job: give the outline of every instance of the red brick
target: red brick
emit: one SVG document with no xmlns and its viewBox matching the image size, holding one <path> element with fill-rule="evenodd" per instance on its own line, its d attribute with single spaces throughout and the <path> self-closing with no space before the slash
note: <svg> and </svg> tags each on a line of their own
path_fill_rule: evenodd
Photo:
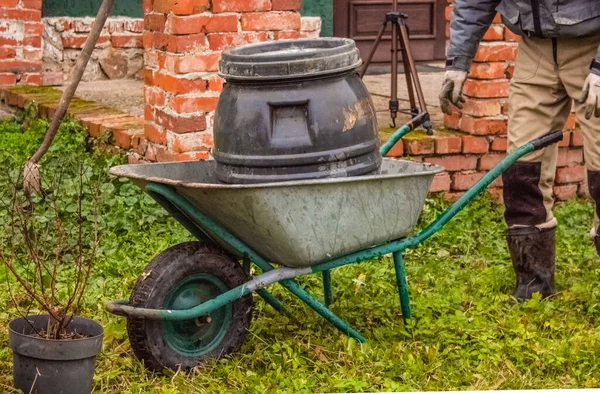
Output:
<svg viewBox="0 0 600 394">
<path fill-rule="evenodd" d="M 483 135 L 506 134 L 507 130 L 507 121 L 503 118 L 476 118 L 465 115 L 461 117 L 459 125 L 460 130 L 476 135 Z"/>
<path fill-rule="evenodd" d="M 405 152 L 410 155 L 422 155 L 433 154 L 435 151 L 435 143 L 433 138 L 427 137 L 423 137 L 418 139 L 405 139 L 403 140 Z"/>
<path fill-rule="evenodd" d="M 172 114 L 159 110 L 156 110 L 156 123 L 168 130 L 178 133 L 183 133 L 201 131 L 203 131 L 207 129 L 206 115 L 198 115 L 186 117 Z"/>
<path fill-rule="evenodd" d="M 463 153 L 487 153 L 489 149 L 489 144 L 488 140 L 484 137 L 468 136 L 463 136 Z"/>
<path fill-rule="evenodd" d="M 142 38 L 142 34 L 132 34 L 124 33 L 122 34 L 113 34 L 111 37 L 111 43 L 113 47 L 118 48 L 143 48 Z"/>
<path fill-rule="evenodd" d="M 208 151 L 178 153 L 176 153 L 168 150 L 164 147 L 160 146 L 155 146 L 156 152 L 156 161 L 161 162 L 187 161 L 207 160 L 209 157 Z"/>
<path fill-rule="evenodd" d="M 302 7 L 302 0 L 272 0 L 272 9 L 275 11 L 299 11 Z"/>
<path fill-rule="evenodd" d="M 219 67 L 219 61 L 222 53 L 218 52 L 200 55 L 167 56 L 165 67 L 167 70 L 175 73 L 182 74 L 197 72 L 218 71 Z"/>
<path fill-rule="evenodd" d="M 274 32 L 274 39 L 277 40 L 290 39 L 294 39 L 307 38 L 308 36 L 306 33 L 298 31 L 278 31 Z"/>
<path fill-rule="evenodd" d="M 460 114 L 455 112 L 451 115 L 444 114 L 444 121 L 443 123 L 445 127 L 452 129 L 458 129 L 459 127 L 459 122 L 461 118 Z"/>
<path fill-rule="evenodd" d="M 152 45 L 155 48 L 164 51 L 175 53 L 195 52 L 206 49 L 208 45 L 206 35 L 202 33 L 198 34 L 182 35 L 174 35 L 162 33 L 154 33 Z"/>
<path fill-rule="evenodd" d="M 577 119 L 575 114 L 573 113 L 571 113 L 568 118 L 564 128 L 565 132 L 567 130 L 574 130 L 577 126 Z"/>
<path fill-rule="evenodd" d="M 501 115 L 502 109 L 502 105 L 498 99 L 475 99 L 467 97 L 461 112 L 466 115 L 470 115 L 475 117 L 496 116 Z"/>
<path fill-rule="evenodd" d="M 241 23 L 242 29 L 248 31 L 259 31 L 264 30 L 268 31 L 291 30 L 299 30 L 301 25 L 301 18 L 299 13 L 291 12 L 271 12 L 269 13 L 252 13 L 242 14 Z"/>
<path fill-rule="evenodd" d="M 585 178 L 585 166 L 576 166 L 574 167 L 568 167 L 558 168 L 556 172 L 556 183 L 561 184 L 567 183 L 582 182 Z"/>
<path fill-rule="evenodd" d="M 432 183 L 429 191 L 433 193 L 438 192 L 449 191 L 451 186 L 451 179 L 449 174 L 447 173 L 442 173 L 435 176 Z"/>
<path fill-rule="evenodd" d="M 16 7 L 19 2 L 19 0 L 0 0 L 0 7 L 7 8 L 16 8 Z"/>
<path fill-rule="evenodd" d="M 469 77 L 476 79 L 498 79 L 507 78 L 506 72 L 507 68 L 507 64 L 504 62 L 489 62 L 487 63 L 473 63 L 470 69 Z"/>
<path fill-rule="evenodd" d="M 504 31 L 505 37 L 505 41 L 510 42 L 516 42 L 520 41 L 520 36 L 514 33 L 507 28 L 505 28 L 505 33 Z"/>
<path fill-rule="evenodd" d="M 37 10 L 41 10 L 42 8 L 42 0 L 21 0 L 21 5 L 22 3 L 23 8 L 28 9 Z"/>
<path fill-rule="evenodd" d="M 200 13 L 205 11 L 209 9 L 210 5 L 210 0 L 154 0 L 153 6 L 155 12 L 168 14 L 172 12 L 177 15 L 187 15 Z"/>
<path fill-rule="evenodd" d="M 503 43 L 504 42 L 498 43 L 494 42 L 490 43 L 484 43 L 486 42 L 480 44 L 479 48 L 473 61 L 480 62 L 512 61 L 516 58 L 517 49 L 517 45 L 513 44 Z"/>
<path fill-rule="evenodd" d="M 42 78 L 41 73 L 25 73 L 21 75 L 19 83 L 21 84 L 30 85 L 41 85 L 42 83 Z"/>
<path fill-rule="evenodd" d="M 437 157 L 430 157 L 425 159 L 425 161 L 430 163 L 439 165 L 443 167 L 448 171 L 452 172 L 464 170 L 473 170 L 477 168 L 477 156 L 450 155 L 451 156 Z"/>
<path fill-rule="evenodd" d="M 464 174 L 462 173 L 456 173 L 452 175 L 452 185 L 451 190 L 456 191 L 465 191 L 469 189 L 483 177 L 486 174 L 482 172 L 475 172 L 473 173 Z"/>
<path fill-rule="evenodd" d="M 514 64 L 509 64 L 507 67 L 507 72 L 506 70 L 507 78 L 510 79 L 511 79 L 514 73 Z"/>
<path fill-rule="evenodd" d="M 558 144 L 559 147 L 568 147 L 570 146 L 571 136 L 571 132 L 563 132 L 563 138 Z"/>
<path fill-rule="evenodd" d="M 487 155 L 482 155 L 479 162 L 479 170 L 484 171 L 488 171 L 492 169 L 506 157 L 506 154 L 485 154 Z"/>
<path fill-rule="evenodd" d="M 42 75 L 42 85 L 45 86 L 57 86 L 62 85 L 65 81 L 65 75 L 60 71 L 58 72 L 43 72 Z"/>
<path fill-rule="evenodd" d="M 0 60 L 4 59 L 8 59 L 15 58 L 16 56 L 16 51 L 15 47 L 0 47 Z"/>
<path fill-rule="evenodd" d="M 43 53 L 41 48 L 37 48 L 33 49 L 34 48 L 25 47 L 27 48 L 23 48 L 23 57 L 25 60 L 38 61 L 42 61 L 42 57 Z"/>
<path fill-rule="evenodd" d="M 484 41 L 502 41 L 504 38 L 504 26 L 502 25 L 493 25 L 488 29 L 483 38 Z"/>
<path fill-rule="evenodd" d="M 35 61 L 26 61 L 11 59 L 4 60 L 0 60 L 0 73 L 5 72 L 25 73 L 28 72 L 40 72 L 42 67 L 41 62 Z"/>
<path fill-rule="evenodd" d="M 64 48 L 71 48 L 82 49 L 87 39 L 88 35 L 84 34 L 85 35 L 66 35 L 62 36 L 62 42 Z M 110 36 L 104 35 L 105 36 L 100 36 L 96 44 L 96 47 L 106 44 L 110 43 Z"/>
<path fill-rule="evenodd" d="M 162 107 L 166 105 L 166 97 L 165 93 L 162 89 L 145 86 L 144 91 L 144 99 L 145 104 L 157 107 Z"/>
<path fill-rule="evenodd" d="M 493 151 L 497 151 L 506 152 L 507 148 L 507 138 L 505 137 L 495 137 L 493 141 L 492 140 L 491 149 Z"/>
<path fill-rule="evenodd" d="M 141 136 L 145 133 L 142 128 L 130 128 L 132 129 L 124 128 L 117 128 L 113 130 L 113 138 L 116 145 L 123 149 L 127 150 L 133 148 L 133 139 L 137 137 Z"/>
<path fill-rule="evenodd" d="M 445 20 L 449 22 L 451 21 L 453 12 L 453 6 L 449 6 L 445 8 Z"/>
<path fill-rule="evenodd" d="M 196 133 L 189 133 L 185 134 L 169 133 L 167 137 L 167 145 L 170 150 L 178 153 L 207 150 L 214 145 L 214 142 L 212 134 L 208 132 L 198 132 Z"/>
<path fill-rule="evenodd" d="M 13 73 L 0 73 L 0 86 L 4 86 L 17 84 L 16 83 L 16 75 Z"/>
<path fill-rule="evenodd" d="M 156 117 L 156 109 L 153 107 L 149 105 L 145 105 L 144 108 L 144 117 L 145 121 L 155 121 Z"/>
<path fill-rule="evenodd" d="M 85 128 L 87 128 L 89 133 L 92 137 L 97 137 L 101 136 L 100 129 L 104 124 L 117 119 L 128 118 L 131 116 L 121 113 L 116 113 L 114 114 L 92 114 L 87 116 L 83 116 L 79 118 Z"/>
<path fill-rule="evenodd" d="M 175 94 L 184 94 L 205 92 L 207 86 L 207 81 L 201 78 L 193 79 L 188 79 L 174 76 L 162 73 L 156 73 L 154 77 L 154 84 L 166 91 Z"/>
<path fill-rule="evenodd" d="M 500 14 L 498 13 L 497 12 L 494 18 L 492 23 L 497 24 L 503 23 L 502 22 L 502 18 Z"/>
<path fill-rule="evenodd" d="M 508 97 L 509 87 L 509 80 L 479 80 L 469 79 L 464 83 L 463 93 L 467 96 L 481 98 L 491 98 Z"/>
<path fill-rule="evenodd" d="M 221 32 L 238 32 L 238 15 L 213 15 L 209 16 L 205 15 L 197 15 L 185 17 L 171 15 L 168 19 L 166 30 L 168 33 L 181 35 L 186 34 L 202 33 Z"/>
<path fill-rule="evenodd" d="M 555 195 L 557 200 L 561 201 L 565 201 L 577 197 L 577 195 L 578 185 L 562 185 L 560 186 L 554 186 L 553 190 L 554 194 Z"/>
<path fill-rule="evenodd" d="M 266 41 L 270 38 L 268 32 L 252 32 L 250 33 L 221 33 L 209 34 L 208 37 L 209 46 L 211 50 L 220 51 L 227 48 L 234 47 L 250 43 Z"/>
<path fill-rule="evenodd" d="M 583 162 L 583 150 L 580 148 L 570 149 L 559 149 L 557 160 L 557 167 L 563 167 L 577 165 L 581 165 Z"/>
<path fill-rule="evenodd" d="M 23 40 L 22 43 L 23 46 L 31 46 L 37 48 L 41 48 L 42 46 L 42 36 L 40 35 L 26 35 Z"/>
<path fill-rule="evenodd" d="M 155 0 L 142 0 L 142 7 L 143 11 L 146 16 L 153 11 L 153 1 Z"/>
<path fill-rule="evenodd" d="M 146 122 L 144 126 L 144 134 L 147 139 L 152 142 L 162 145 L 166 145 L 167 141 L 166 137 L 167 133 L 163 128 L 153 123 Z"/>
<path fill-rule="evenodd" d="M 271 0 L 212 0 L 212 12 L 216 13 L 231 12 L 242 12 L 265 11 L 270 11 L 272 8 Z"/>
<path fill-rule="evenodd" d="M 167 18 L 167 16 L 163 14 L 146 14 L 144 17 L 144 29 L 157 32 L 163 32 L 165 29 Z"/>
<path fill-rule="evenodd" d="M 397 157 L 403 157 L 404 155 L 404 144 L 401 140 L 394 145 L 386 155 L 385 157 L 392 157 L 390 158 Z M 412 158 L 415 162 L 416 161 L 414 157 Z"/>
<path fill-rule="evenodd" d="M 571 146 L 578 147 L 584 146 L 583 145 L 584 140 L 583 138 L 583 134 L 580 130 L 576 130 L 571 133 Z"/>
<path fill-rule="evenodd" d="M 169 107 L 178 113 L 186 113 L 207 112 L 211 112 L 215 110 L 219 99 L 219 96 L 197 97 L 175 96 L 169 102 Z"/>
<path fill-rule="evenodd" d="M 41 19 L 41 10 L 35 10 L 13 9 L 8 9 L 0 7 L 0 20 L 13 20 L 24 21 L 39 22 Z"/>
<path fill-rule="evenodd" d="M 435 137 L 435 153 L 440 154 L 460 153 L 462 148 L 462 139 L 458 136 L 453 136 L 439 135 Z"/>
<path fill-rule="evenodd" d="M 24 34 L 29 35 L 42 35 L 43 33 L 43 23 L 39 22 L 29 22 L 24 24 Z"/>
<path fill-rule="evenodd" d="M 211 76 L 208 82 L 208 88 L 210 91 L 221 92 L 223 89 L 225 81 L 224 78 L 221 77 L 217 75 L 212 75 L 214 76 Z"/>
</svg>

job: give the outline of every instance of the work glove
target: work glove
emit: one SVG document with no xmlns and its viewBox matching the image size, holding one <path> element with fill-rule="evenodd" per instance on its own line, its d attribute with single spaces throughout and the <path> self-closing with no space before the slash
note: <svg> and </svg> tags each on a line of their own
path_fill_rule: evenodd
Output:
<svg viewBox="0 0 600 394">
<path fill-rule="evenodd" d="M 446 70 L 441 92 L 439 96 L 441 111 L 448 115 L 452 115 L 452 109 L 450 104 L 454 104 L 457 108 L 462 109 L 465 100 L 462 94 L 463 87 L 467 77 L 467 72 L 458 70 Z"/>
<path fill-rule="evenodd" d="M 590 73 L 585 82 L 583 89 L 582 94 L 579 100 L 580 104 L 584 105 L 585 111 L 585 118 L 589 120 L 593 115 L 596 117 L 600 117 L 600 76 L 593 73 Z"/>
</svg>

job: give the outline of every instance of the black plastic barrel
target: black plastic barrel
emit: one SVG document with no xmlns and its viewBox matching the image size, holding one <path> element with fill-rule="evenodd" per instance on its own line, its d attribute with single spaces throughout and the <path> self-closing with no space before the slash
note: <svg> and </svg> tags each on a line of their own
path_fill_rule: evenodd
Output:
<svg viewBox="0 0 600 394">
<path fill-rule="evenodd" d="M 226 80 L 215 115 L 214 132 L 215 143 L 213 154 L 217 163 L 216 172 L 219 179 L 227 183 L 255 183 L 363 175 L 376 171 L 381 163 L 375 111 L 371 98 L 356 69 L 362 64 L 353 40 L 337 38 L 286 40 L 247 45 L 223 51 L 219 72 Z"/>
</svg>

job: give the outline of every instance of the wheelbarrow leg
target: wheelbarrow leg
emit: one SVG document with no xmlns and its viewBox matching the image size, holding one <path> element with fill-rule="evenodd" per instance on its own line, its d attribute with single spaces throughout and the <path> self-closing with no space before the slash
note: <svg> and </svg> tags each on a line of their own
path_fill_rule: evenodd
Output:
<svg viewBox="0 0 600 394">
<path fill-rule="evenodd" d="M 283 305 L 275 296 L 265 289 L 259 289 L 255 291 L 259 296 L 263 298 L 263 300 L 277 311 L 282 313 L 286 313 L 286 312 Z"/>
<path fill-rule="evenodd" d="M 402 313 L 405 324 L 406 324 L 407 320 L 411 318 L 410 299 L 409 300 L 408 287 L 404 263 L 403 259 L 402 252 L 393 252 L 393 257 L 396 275 L 396 279 L 397 283 Z"/>
<path fill-rule="evenodd" d="M 366 340 L 358 331 L 353 328 L 345 321 L 336 315 L 329 309 L 322 304 L 294 281 L 290 279 L 280 281 L 279 283 L 284 287 L 295 295 L 324 318 L 332 324 L 343 333 L 351 337 L 361 343 L 366 342 Z"/>
<path fill-rule="evenodd" d="M 329 307 L 331 304 L 333 300 L 332 293 L 331 272 L 330 270 L 326 270 L 322 272 L 323 278 L 324 296 L 324 300 L 325 306 Z"/>
</svg>

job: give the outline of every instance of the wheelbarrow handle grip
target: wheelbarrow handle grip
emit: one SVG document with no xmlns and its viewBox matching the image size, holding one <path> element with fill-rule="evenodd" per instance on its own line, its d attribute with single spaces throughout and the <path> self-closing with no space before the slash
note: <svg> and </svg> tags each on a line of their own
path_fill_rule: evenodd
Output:
<svg viewBox="0 0 600 394">
<path fill-rule="evenodd" d="M 563 134 L 562 130 L 557 129 L 550 132 L 542 136 L 529 142 L 533 145 L 534 150 L 539 150 L 551 145 L 559 142 L 563 140 Z"/>
</svg>

